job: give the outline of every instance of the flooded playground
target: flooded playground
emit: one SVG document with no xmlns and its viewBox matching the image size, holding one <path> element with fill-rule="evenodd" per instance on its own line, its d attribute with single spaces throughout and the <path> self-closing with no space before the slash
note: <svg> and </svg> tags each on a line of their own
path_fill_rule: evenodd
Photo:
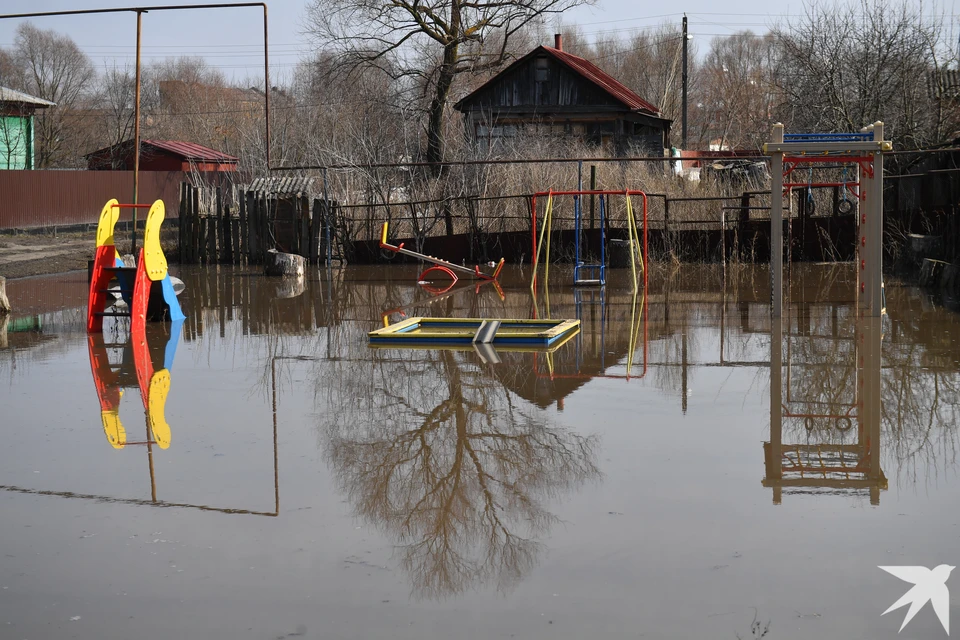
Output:
<svg viewBox="0 0 960 640">
<path fill-rule="evenodd" d="M 609 269 L 605 288 L 571 287 L 573 269 L 551 268 L 549 286 L 533 299 L 529 267 L 506 266 L 498 283 L 462 283 L 446 292 L 419 287 L 417 265 L 312 271 L 305 280 L 272 278 L 238 267 L 170 268 L 184 283 L 182 324 L 148 323 L 143 340 L 130 340 L 128 319 L 105 318 L 103 334 L 86 334 L 86 272 L 8 281 L 8 295 L 17 302 L 0 349 L 0 384 L 4 445 L 0 449 L 0 638 L 251 638 L 725 638 L 896 637 L 905 610 L 880 615 L 910 587 L 877 566 L 960 564 L 957 412 L 960 407 L 960 315 L 935 304 L 916 287 L 886 282 L 886 315 L 878 322 L 857 320 L 852 265 L 794 265 L 786 277 L 783 326 L 771 326 L 769 270 L 755 265 L 657 265 L 645 290 L 633 293 L 629 269 Z M 579 332 L 545 350 L 370 346 L 367 332 L 416 317 L 579 319 Z M 915 637 L 941 637 L 941 624 L 928 605 L 909 623 Z M 137 384 L 166 370 L 166 394 L 142 403 Z"/>
</svg>

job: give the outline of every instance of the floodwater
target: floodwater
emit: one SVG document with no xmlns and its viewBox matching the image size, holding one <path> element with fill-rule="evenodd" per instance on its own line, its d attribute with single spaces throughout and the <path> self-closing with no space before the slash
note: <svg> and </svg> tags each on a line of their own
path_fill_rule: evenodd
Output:
<svg viewBox="0 0 960 640">
<path fill-rule="evenodd" d="M 756 267 L 689 266 L 652 272 L 647 294 L 633 297 L 625 272 L 611 271 L 606 290 L 572 290 L 570 272 L 551 270 L 549 294 L 531 299 L 527 271 L 507 271 L 502 291 L 470 283 L 438 296 L 417 286 L 415 267 L 350 268 L 291 283 L 229 268 L 182 269 L 184 325 L 151 325 L 145 338 L 152 371 L 169 370 L 170 390 L 149 423 L 138 387 L 138 365 L 122 320 L 89 341 L 84 329 L 85 273 L 7 283 L 17 309 L 0 344 L 0 638 L 9 639 L 548 638 L 895 638 L 907 609 L 880 615 L 911 586 L 877 566 L 960 564 L 957 412 L 960 407 L 960 315 L 935 305 L 917 288 L 887 282 L 888 316 L 877 322 L 857 320 L 851 266 L 795 266 L 782 328 L 770 330 L 768 270 Z M 497 352 L 498 364 L 471 351 L 369 348 L 366 333 L 404 316 L 581 318 L 581 333 L 551 353 Z M 903 637 L 947 637 L 929 604 L 907 625 Z M 956 615 L 960 586 L 955 576 L 951 608 Z"/>
</svg>

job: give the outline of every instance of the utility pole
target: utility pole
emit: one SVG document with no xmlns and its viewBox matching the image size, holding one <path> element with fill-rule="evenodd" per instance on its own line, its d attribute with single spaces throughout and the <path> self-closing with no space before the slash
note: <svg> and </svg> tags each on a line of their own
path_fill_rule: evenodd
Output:
<svg viewBox="0 0 960 640">
<path fill-rule="evenodd" d="M 687 120 L 688 98 L 688 21 L 685 14 L 682 20 L 682 133 L 681 148 L 687 149 Z"/>
<path fill-rule="evenodd" d="M 140 150 L 140 111 L 141 89 L 141 55 L 142 11 L 137 9 L 135 76 L 134 119 L 134 147 L 133 204 L 138 205 Z M 136 256 L 137 240 L 137 210 L 135 206 L 132 210 L 131 255 Z"/>
</svg>

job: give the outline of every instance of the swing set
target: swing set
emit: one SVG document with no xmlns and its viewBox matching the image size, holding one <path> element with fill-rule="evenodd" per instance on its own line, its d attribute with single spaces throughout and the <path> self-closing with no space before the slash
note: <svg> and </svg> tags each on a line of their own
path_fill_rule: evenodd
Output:
<svg viewBox="0 0 960 640">
<path fill-rule="evenodd" d="M 611 196 L 623 196 L 625 200 L 628 242 L 630 249 L 631 271 L 634 291 L 638 290 L 640 282 L 637 270 L 641 271 L 644 290 L 647 286 L 648 276 L 647 260 L 648 252 L 648 208 L 647 193 L 637 190 L 587 190 L 557 191 L 549 190 L 531 195 L 532 262 L 533 270 L 530 289 L 535 291 L 540 257 L 544 255 L 544 283 L 548 283 L 549 273 L 554 200 L 556 196 L 574 196 L 575 249 L 574 286 L 604 286 L 606 278 L 606 241 L 605 228 L 607 220 L 607 205 Z M 586 263 L 583 259 L 580 237 L 583 229 L 580 202 L 581 196 L 599 196 L 601 241 L 599 263 Z M 631 196 L 642 196 L 642 241 L 638 229 Z M 537 223 L 537 198 L 547 197 L 542 226 L 539 230 L 539 241 Z M 586 273 L 591 277 L 580 277 Z"/>
</svg>

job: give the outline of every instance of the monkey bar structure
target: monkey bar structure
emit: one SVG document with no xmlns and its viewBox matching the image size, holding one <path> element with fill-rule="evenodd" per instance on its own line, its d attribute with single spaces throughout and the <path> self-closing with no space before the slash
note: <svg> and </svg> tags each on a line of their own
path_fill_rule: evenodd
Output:
<svg viewBox="0 0 960 640">
<path fill-rule="evenodd" d="M 883 310 L 882 269 L 883 193 L 883 153 L 892 151 L 892 142 L 883 139 L 884 125 L 878 121 L 857 133 L 803 134 L 785 134 L 783 124 L 773 125 L 771 141 L 763 146 L 764 154 L 771 156 L 771 199 L 770 208 L 771 230 L 771 318 L 780 320 L 783 308 L 783 192 L 797 186 L 810 186 L 789 178 L 800 165 L 812 165 L 820 163 L 855 165 L 857 176 L 852 184 L 856 185 L 855 195 L 859 200 L 857 252 L 857 304 L 860 315 L 870 317 L 880 317 Z"/>
</svg>

